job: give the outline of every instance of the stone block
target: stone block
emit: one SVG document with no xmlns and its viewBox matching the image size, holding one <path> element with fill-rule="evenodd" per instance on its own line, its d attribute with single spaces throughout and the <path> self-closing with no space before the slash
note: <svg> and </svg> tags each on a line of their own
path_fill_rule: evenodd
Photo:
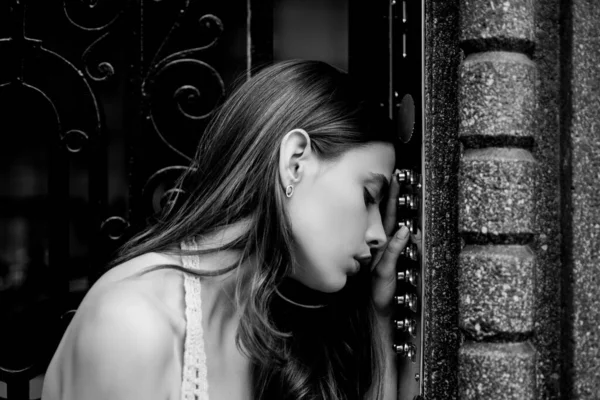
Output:
<svg viewBox="0 0 600 400">
<path fill-rule="evenodd" d="M 514 148 L 486 148 L 465 150 L 460 162 L 459 181 L 459 232 L 473 242 L 518 243 L 529 240 L 534 231 L 533 226 L 534 220 L 533 181 L 536 163 L 532 155 L 526 150 Z"/>
<path fill-rule="evenodd" d="M 510 400 L 530 400 L 535 398 L 535 351 L 529 342 L 505 343 L 487 343 L 465 342 L 459 351 L 459 399 L 464 400 L 479 399 Z"/>
<path fill-rule="evenodd" d="M 460 0 L 460 39 L 464 47 L 477 51 L 485 51 L 500 48 L 509 50 L 530 52 L 533 48 L 535 31 L 534 10 L 533 0 Z"/>
<path fill-rule="evenodd" d="M 467 147 L 485 147 L 504 146 L 531 147 L 533 143 L 535 110 L 535 90 L 536 71 L 535 64 L 526 56 L 520 53 L 498 52 L 476 53 L 467 57 L 461 65 L 459 79 L 459 136 Z"/>
<path fill-rule="evenodd" d="M 528 246 L 516 245 L 489 245 L 485 246 L 473 245 L 464 248 L 459 257 L 459 326 L 469 335 L 477 340 L 492 336 L 501 337 L 516 337 L 526 335 L 533 331 L 534 323 L 534 255 Z"/>
</svg>

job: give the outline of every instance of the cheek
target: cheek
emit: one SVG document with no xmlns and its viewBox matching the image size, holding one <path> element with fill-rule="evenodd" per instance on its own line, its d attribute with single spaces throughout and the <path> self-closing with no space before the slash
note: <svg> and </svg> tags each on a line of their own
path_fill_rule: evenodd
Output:
<svg viewBox="0 0 600 400">
<path fill-rule="evenodd" d="M 324 260 L 332 261 L 337 258 L 355 255 L 358 248 L 362 247 L 366 228 L 366 210 L 362 193 L 357 193 L 357 188 L 346 185 L 337 185 L 324 183 L 301 199 L 299 198 L 296 221 L 298 232 L 302 237 L 302 244 L 309 257 Z"/>
</svg>

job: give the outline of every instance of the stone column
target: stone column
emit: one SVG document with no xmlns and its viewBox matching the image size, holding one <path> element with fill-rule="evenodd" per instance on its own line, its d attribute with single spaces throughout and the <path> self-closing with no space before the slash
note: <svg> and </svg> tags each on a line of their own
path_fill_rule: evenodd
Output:
<svg viewBox="0 0 600 400">
<path fill-rule="evenodd" d="M 538 383 L 544 385 L 549 373 L 547 366 L 547 343 L 540 343 L 540 339 L 552 342 L 556 348 L 559 323 L 551 317 L 559 312 L 559 297 L 546 303 L 545 314 L 537 312 L 548 287 L 546 280 L 539 281 L 537 274 L 545 269 L 556 271 L 557 266 L 539 254 L 547 245 L 540 245 L 540 236 L 556 245 L 560 243 L 557 228 L 547 228 L 545 221 L 557 222 L 556 215 L 548 217 L 546 211 L 553 205 L 548 200 L 549 190 L 556 190 L 553 200 L 558 196 L 558 147 L 552 152 L 544 152 L 544 145 L 558 142 L 559 131 L 556 123 L 547 125 L 547 138 L 539 138 L 539 83 L 557 76 L 558 68 L 545 70 L 542 77 L 538 66 L 536 18 L 537 3 L 530 0 L 460 0 L 460 44 L 466 55 L 460 67 L 458 93 L 459 123 L 459 137 L 463 145 L 459 173 L 459 232 L 463 241 L 458 270 L 459 300 L 459 324 L 462 340 L 459 351 L 458 374 L 460 399 L 521 399 L 550 398 L 543 395 L 538 397 Z M 554 278 L 549 284 L 557 289 L 560 279 Z M 557 107 L 552 103 L 549 111 L 558 113 Z M 557 90 L 556 81 L 550 90 Z"/>
<path fill-rule="evenodd" d="M 426 10 L 427 26 L 426 59 L 426 228 L 426 255 L 425 399 L 600 399 L 600 22 L 600 2 L 593 0 L 428 0 Z M 453 237 L 457 232 L 461 242 L 456 248 Z M 455 49 L 463 50 L 457 59 Z"/>
</svg>

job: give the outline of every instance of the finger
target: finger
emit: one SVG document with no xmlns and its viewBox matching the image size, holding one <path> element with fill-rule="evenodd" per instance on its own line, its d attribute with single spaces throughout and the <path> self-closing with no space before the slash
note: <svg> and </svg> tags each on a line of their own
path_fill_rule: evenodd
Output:
<svg viewBox="0 0 600 400">
<path fill-rule="evenodd" d="M 411 233 L 411 242 L 417 245 L 418 250 L 418 254 L 422 255 L 422 234 L 420 230 L 421 229 L 417 229 L 417 233 Z"/>
<path fill-rule="evenodd" d="M 388 243 L 382 255 L 380 260 L 375 268 L 375 273 L 382 277 L 388 277 L 390 276 L 395 277 L 397 260 L 410 239 L 409 231 L 406 226 L 402 226 L 401 228 Z"/>
<path fill-rule="evenodd" d="M 385 213 L 384 228 L 386 235 L 391 236 L 394 232 L 396 225 L 397 205 L 400 188 L 397 176 L 400 170 L 396 169 L 392 176 L 390 187 L 387 200 L 385 207 Z"/>
</svg>

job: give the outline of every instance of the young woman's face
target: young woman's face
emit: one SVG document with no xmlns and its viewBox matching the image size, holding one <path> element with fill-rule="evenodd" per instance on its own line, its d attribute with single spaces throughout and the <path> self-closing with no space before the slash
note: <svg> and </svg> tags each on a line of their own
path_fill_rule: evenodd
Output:
<svg viewBox="0 0 600 400">
<path fill-rule="evenodd" d="M 371 255 L 371 249 L 379 248 L 385 245 L 387 238 L 384 230 L 379 204 L 385 200 L 395 164 L 395 155 L 394 148 L 391 144 L 375 142 L 363 148 L 351 150 L 344 154 L 341 159 L 331 164 L 324 164 L 315 157 L 307 157 L 301 169 L 300 179 L 294 185 L 294 193 L 288 200 L 288 211 L 291 221 L 298 264 L 294 266 L 292 277 L 310 288 L 324 292 L 335 292 L 344 288 L 348 276 L 357 273 L 360 265 L 356 258 Z"/>
</svg>

